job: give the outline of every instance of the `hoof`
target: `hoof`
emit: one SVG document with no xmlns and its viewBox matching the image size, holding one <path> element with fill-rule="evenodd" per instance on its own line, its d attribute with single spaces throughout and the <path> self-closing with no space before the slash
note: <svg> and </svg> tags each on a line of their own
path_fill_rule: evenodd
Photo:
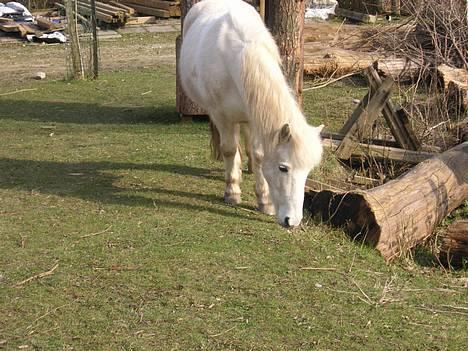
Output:
<svg viewBox="0 0 468 351">
<path fill-rule="evenodd" d="M 224 202 L 231 205 L 237 205 L 241 203 L 241 195 L 239 194 L 225 194 L 224 197 Z"/>
<path fill-rule="evenodd" d="M 261 212 L 265 214 L 273 216 L 274 214 L 275 216 L 275 210 L 273 205 L 271 204 L 259 204 L 258 209 Z"/>
</svg>

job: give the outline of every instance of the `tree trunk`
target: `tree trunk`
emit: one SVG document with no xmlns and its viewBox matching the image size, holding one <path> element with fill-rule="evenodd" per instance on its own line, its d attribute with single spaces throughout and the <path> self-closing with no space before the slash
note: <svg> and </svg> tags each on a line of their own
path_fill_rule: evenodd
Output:
<svg viewBox="0 0 468 351">
<path fill-rule="evenodd" d="M 283 64 L 283 71 L 299 103 L 302 103 L 303 76 L 304 60 L 304 40 L 303 36 L 305 9 L 305 0 L 267 0 L 265 6 L 265 22 L 275 39 L 281 53 Z"/>
<path fill-rule="evenodd" d="M 446 265 L 458 268 L 463 266 L 464 261 L 468 261 L 468 220 L 459 220 L 448 226 L 444 233 L 440 235 L 441 246 L 439 256 L 440 261 Z"/>
<path fill-rule="evenodd" d="M 181 115 L 182 119 L 187 121 L 196 116 L 205 116 L 206 112 L 200 107 L 191 100 L 185 93 L 181 85 L 178 72 L 176 75 L 176 106 L 177 112 Z M 181 30 L 183 34 L 183 23 L 186 15 L 192 6 L 201 0 L 183 0 L 180 2 L 181 18 Z M 180 51 L 182 43 L 182 36 L 178 36 L 176 40 L 176 67 L 177 73 L 179 69 L 179 65 Z"/>
<path fill-rule="evenodd" d="M 422 241 L 432 234 L 433 230 L 448 214 L 468 199 L 468 141 L 419 164 L 402 176 L 383 185 L 367 191 L 353 191 L 345 193 L 340 193 L 332 191 L 310 192 L 306 193 L 306 205 L 312 213 L 317 214 L 334 225 L 341 226 L 346 226 L 350 234 L 355 238 L 359 238 L 377 248 L 386 260 L 391 260 Z"/>
</svg>

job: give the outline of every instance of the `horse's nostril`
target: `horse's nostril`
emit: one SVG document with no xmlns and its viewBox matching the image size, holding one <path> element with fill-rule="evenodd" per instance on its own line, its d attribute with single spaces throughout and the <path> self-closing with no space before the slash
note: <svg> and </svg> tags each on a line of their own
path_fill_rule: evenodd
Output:
<svg viewBox="0 0 468 351">
<path fill-rule="evenodd" d="M 289 223 L 290 217 L 285 217 L 285 218 L 284 222 L 286 227 L 288 227 L 291 225 Z"/>
</svg>

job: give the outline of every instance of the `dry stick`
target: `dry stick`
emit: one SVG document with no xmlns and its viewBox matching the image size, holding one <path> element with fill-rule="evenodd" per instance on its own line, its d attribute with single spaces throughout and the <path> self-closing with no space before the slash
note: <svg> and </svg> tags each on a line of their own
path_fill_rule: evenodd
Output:
<svg viewBox="0 0 468 351">
<path fill-rule="evenodd" d="M 18 287 L 23 285 L 33 280 L 44 278 L 44 277 L 52 275 L 59 265 L 58 261 L 50 270 L 33 276 L 26 279 L 12 286 L 14 287 Z"/>
<path fill-rule="evenodd" d="M 318 89 L 323 88 L 329 85 L 345 78 L 355 75 L 359 73 L 359 71 L 355 72 L 352 72 L 344 75 L 337 78 L 328 80 L 327 82 L 320 85 L 304 89 L 302 90 L 305 91 L 314 90 Z"/>
<path fill-rule="evenodd" d="M 26 329 L 30 329 L 36 322 L 42 319 L 51 314 L 64 307 L 70 305 L 70 303 L 68 303 L 63 305 L 62 305 L 55 308 L 49 311 L 35 319 Z"/>
<path fill-rule="evenodd" d="M 229 332 L 230 331 L 236 328 L 236 326 L 233 327 L 217 334 L 209 335 L 211 337 L 217 337 Z"/>
<path fill-rule="evenodd" d="M 23 89 L 17 90 L 10 92 L 0 94 L 0 96 L 5 96 L 14 94 L 22 92 L 33 91 L 37 90 L 37 88 L 32 88 L 28 89 Z"/>
<path fill-rule="evenodd" d="M 86 238 L 99 235 L 105 233 L 111 229 L 112 227 L 112 225 L 109 226 L 105 229 L 99 232 L 88 234 L 84 235 L 78 238 L 81 239 Z"/>
<path fill-rule="evenodd" d="M 337 271 L 337 269 L 336 268 L 328 267 L 302 267 L 299 269 L 303 270 L 320 271 Z"/>
</svg>

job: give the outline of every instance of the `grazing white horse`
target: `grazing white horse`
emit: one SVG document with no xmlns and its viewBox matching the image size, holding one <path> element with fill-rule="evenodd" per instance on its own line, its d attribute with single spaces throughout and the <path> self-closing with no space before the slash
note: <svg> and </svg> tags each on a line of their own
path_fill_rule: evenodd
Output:
<svg viewBox="0 0 468 351">
<path fill-rule="evenodd" d="M 227 203 L 240 204 L 241 159 L 239 144 L 240 126 L 248 126 L 250 138 L 248 142 L 253 156 L 253 170 L 256 175 L 256 184 L 255 188 L 259 210 L 269 214 L 276 214 L 279 223 L 287 228 L 299 225 L 303 216 L 304 185 L 308 174 L 313 167 L 318 165 L 321 159 L 322 151 L 320 132 L 323 126 L 313 127 L 308 125 L 288 86 L 282 71 L 279 51 L 272 37 L 255 9 L 241 0 L 204 0 L 192 7 L 185 18 L 179 69 L 180 79 L 185 92 L 195 102 L 205 109 L 219 132 L 221 153 L 224 159 L 226 185 L 224 198 Z"/>
</svg>

